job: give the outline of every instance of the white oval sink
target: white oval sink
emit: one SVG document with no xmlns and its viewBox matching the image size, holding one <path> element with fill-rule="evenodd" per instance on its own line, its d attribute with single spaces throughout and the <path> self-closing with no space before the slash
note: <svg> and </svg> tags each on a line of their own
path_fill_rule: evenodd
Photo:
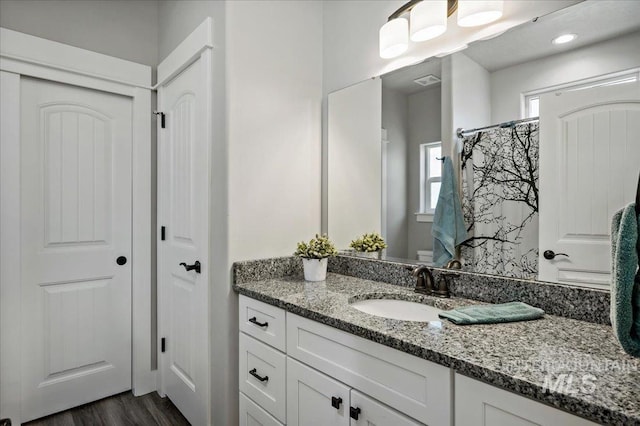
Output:
<svg viewBox="0 0 640 426">
<path fill-rule="evenodd" d="M 438 315 L 442 310 L 432 306 L 420 303 L 402 300 L 382 299 L 368 299 L 351 303 L 352 307 L 368 314 L 393 319 L 409 321 L 417 321 L 426 322 L 439 320 Z"/>
</svg>

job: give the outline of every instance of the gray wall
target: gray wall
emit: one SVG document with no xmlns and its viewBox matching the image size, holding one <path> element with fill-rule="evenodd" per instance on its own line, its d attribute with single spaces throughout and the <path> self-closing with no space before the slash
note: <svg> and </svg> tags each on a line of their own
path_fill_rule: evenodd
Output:
<svg viewBox="0 0 640 426">
<path fill-rule="evenodd" d="M 155 67 L 158 61 L 158 1 L 138 0 L 118 1 L 98 0 L 86 1 L 52 0 L 1 0 L 0 5 L 0 26 L 17 31 L 147 65 Z"/>
<path fill-rule="evenodd" d="M 412 217 L 408 211 L 407 196 L 408 192 L 407 183 L 408 174 L 407 165 L 408 154 L 407 150 L 408 142 L 408 100 L 405 94 L 395 90 L 383 88 L 382 93 L 382 127 L 387 130 L 387 137 L 389 142 L 387 146 L 387 202 L 386 239 L 388 246 L 386 253 L 388 257 L 407 258 L 408 239 L 408 222 Z"/>
<path fill-rule="evenodd" d="M 408 97 L 409 115 L 409 148 L 408 153 L 409 185 L 408 210 L 411 214 L 408 223 L 408 258 L 417 259 L 417 250 L 431 250 L 433 246 L 433 238 L 431 234 L 431 223 L 417 222 L 414 213 L 420 210 L 420 144 L 441 141 L 441 86 L 436 86 L 425 91 L 417 93 Z"/>
</svg>

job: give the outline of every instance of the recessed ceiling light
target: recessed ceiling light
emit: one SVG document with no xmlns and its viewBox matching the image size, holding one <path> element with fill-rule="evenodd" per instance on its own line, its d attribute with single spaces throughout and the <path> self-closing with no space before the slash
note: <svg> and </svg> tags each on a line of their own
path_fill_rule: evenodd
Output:
<svg viewBox="0 0 640 426">
<path fill-rule="evenodd" d="M 563 34 L 553 39 L 552 42 L 554 44 L 563 44 L 568 43 L 576 39 L 578 35 L 574 34 Z"/>
</svg>

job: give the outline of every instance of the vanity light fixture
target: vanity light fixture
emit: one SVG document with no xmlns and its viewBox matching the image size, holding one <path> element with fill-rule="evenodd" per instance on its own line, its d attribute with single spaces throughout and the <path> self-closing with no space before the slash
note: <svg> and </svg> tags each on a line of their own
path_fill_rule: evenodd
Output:
<svg viewBox="0 0 640 426">
<path fill-rule="evenodd" d="M 552 43 L 556 45 L 568 43 L 575 40 L 578 36 L 575 34 L 563 34 L 559 36 L 558 36 L 552 40 Z"/>
<path fill-rule="evenodd" d="M 383 25 L 379 32 L 379 53 L 381 58 L 387 59 L 396 57 L 407 51 L 409 44 L 409 38 L 414 42 L 420 42 L 433 39 L 445 33 L 447 28 L 447 20 L 457 9 L 458 13 L 458 25 L 464 27 L 485 25 L 502 17 L 504 0 L 489 1 L 481 0 L 410 0 L 389 16 L 388 22 Z M 409 20 L 401 16 L 409 13 Z"/>
</svg>

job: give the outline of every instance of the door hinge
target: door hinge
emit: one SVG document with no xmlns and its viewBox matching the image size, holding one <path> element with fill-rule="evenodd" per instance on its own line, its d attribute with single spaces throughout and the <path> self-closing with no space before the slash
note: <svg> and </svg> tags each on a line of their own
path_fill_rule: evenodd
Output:
<svg viewBox="0 0 640 426">
<path fill-rule="evenodd" d="M 160 115 L 161 121 L 161 128 L 165 128 L 165 113 L 163 112 L 158 111 L 154 111 L 152 112 L 156 115 Z"/>
<path fill-rule="evenodd" d="M 161 352 L 164 353 L 166 348 L 166 340 L 163 336 L 163 338 L 161 338 Z"/>
<path fill-rule="evenodd" d="M 165 226 L 161 226 L 161 240 L 163 241 L 165 240 L 165 236 L 166 228 Z"/>
</svg>

